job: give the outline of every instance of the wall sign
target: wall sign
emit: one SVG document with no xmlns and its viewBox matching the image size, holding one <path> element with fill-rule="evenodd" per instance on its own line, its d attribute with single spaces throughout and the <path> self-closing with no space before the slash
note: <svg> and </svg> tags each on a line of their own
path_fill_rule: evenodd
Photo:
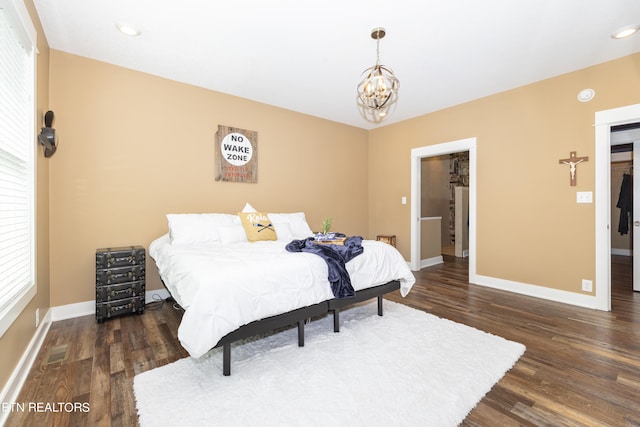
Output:
<svg viewBox="0 0 640 427">
<path fill-rule="evenodd" d="M 215 180 L 219 181 L 257 183 L 257 132 L 242 129 L 219 125 L 216 135 L 216 171 Z"/>
</svg>

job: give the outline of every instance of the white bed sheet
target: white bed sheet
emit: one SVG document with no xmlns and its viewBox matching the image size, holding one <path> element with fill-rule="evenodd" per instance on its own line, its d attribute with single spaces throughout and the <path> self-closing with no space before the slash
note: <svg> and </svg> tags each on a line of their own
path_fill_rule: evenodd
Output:
<svg viewBox="0 0 640 427">
<path fill-rule="evenodd" d="M 328 270 L 325 261 L 317 255 L 308 253 L 291 253 L 285 250 L 286 241 L 240 242 L 225 246 L 218 242 L 205 244 L 183 245 L 172 245 L 167 234 L 153 241 L 149 248 L 149 254 L 155 261 L 161 278 L 175 299 L 185 310 L 178 332 L 179 341 L 192 357 L 198 358 L 215 346 L 222 337 L 241 326 L 254 321 L 334 298 L 327 277 Z M 400 280 L 402 296 L 406 296 L 415 282 L 415 278 L 401 255 L 394 247 L 382 242 L 363 240 L 364 252 L 346 264 L 355 291 L 396 280 Z"/>
</svg>

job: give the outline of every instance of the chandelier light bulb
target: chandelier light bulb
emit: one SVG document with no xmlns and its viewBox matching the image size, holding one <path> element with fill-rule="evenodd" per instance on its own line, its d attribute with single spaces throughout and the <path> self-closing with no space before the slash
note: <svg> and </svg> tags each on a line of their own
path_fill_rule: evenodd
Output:
<svg viewBox="0 0 640 427">
<path fill-rule="evenodd" d="M 381 75 L 379 75 L 375 78 L 376 80 L 376 96 L 378 97 L 382 97 L 386 96 L 387 88 L 385 84 L 384 79 Z"/>
<path fill-rule="evenodd" d="M 373 93 L 371 82 L 367 80 L 364 85 L 364 89 L 363 91 L 364 97 L 368 98 L 372 97 Z"/>
</svg>

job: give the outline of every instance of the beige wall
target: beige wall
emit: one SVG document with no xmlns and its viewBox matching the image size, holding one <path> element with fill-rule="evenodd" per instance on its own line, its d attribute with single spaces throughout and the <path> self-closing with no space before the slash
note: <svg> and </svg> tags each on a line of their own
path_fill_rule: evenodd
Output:
<svg viewBox="0 0 640 427">
<path fill-rule="evenodd" d="M 432 217 L 428 219 L 423 219 L 420 221 L 421 233 L 422 238 L 420 243 L 421 253 L 421 260 L 428 260 L 432 261 L 433 258 L 440 257 L 442 254 L 442 245 L 440 237 L 440 233 L 442 228 L 441 223 L 442 222 L 441 218 L 436 217 Z"/>
<path fill-rule="evenodd" d="M 35 311 L 39 308 L 41 320 L 50 306 L 49 274 L 49 159 L 45 159 L 42 152 L 38 146 L 36 169 L 36 216 L 36 243 L 37 247 L 36 258 L 36 279 L 37 293 L 12 325 L 0 339 L 0 390 L 4 387 L 36 331 L 35 322 Z M 37 59 L 37 98 L 36 102 L 37 114 L 36 129 L 43 127 L 42 118 L 48 108 L 49 96 L 49 82 L 48 78 L 49 60 L 49 48 L 45 38 L 32 1 L 28 0 L 25 2 L 38 35 L 37 45 L 39 52 Z"/>
<path fill-rule="evenodd" d="M 257 209 L 272 212 L 305 211 L 311 228 L 318 231 L 324 217 L 332 216 L 334 231 L 366 236 L 368 229 L 368 133 L 364 130 L 261 104 L 57 51 L 51 50 L 51 104 L 56 113 L 60 147 L 50 163 L 51 209 L 51 305 L 57 306 L 95 299 L 95 250 L 100 247 L 139 244 L 145 246 L 167 231 L 165 214 L 183 212 L 239 212 L 248 201 Z M 258 131 L 258 184 L 220 182 L 214 181 L 214 142 L 218 124 Z M 161 285 L 153 260 L 147 266 L 147 290 L 160 289 Z"/>
<path fill-rule="evenodd" d="M 455 257 L 464 257 L 469 248 L 469 187 L 457 186 L 455 189 L 455 217 L 454 221 L 455 233 Z"/>
<path fill-rule="evenodd" d="M 442 246 L 449 246 L 450 242 L 449 227 L 450 205 L 450 173 L 449 168 L 450 162 L 449 155 L 444 155 L 425 158 L 421 160 L 421 217 L 430 217 L 437 216 L 442 217 L 439 241 Z M 420 238 L 423 240 L 425 235 Z"/>
<path fill-rule="evenodd" d="M 576 204 L 576 191 L 595 191 L 595 163 L 594 112 L 640 102 L 640 54 L 631 56 L 512 90 L 375 130 L 370 133 L 370 233 L 374 234 L 380 230 L 397 233 L 397 245 L 407 260 L 410 254 L 410 204 L 400 205 L 400 196 L 410 196 L 410 149 L 472 137 L 477 137 L 477 274 L 486 276 L 580 293 L 581 279 L 595 280 L 595 219 L 594 204 Z M 578 166 L 577 187 L 570 187 L 568 166 L 558 164 L 558 160 L 568 157 L 570 151 L 577 151 L 579 156 L 589 156 L 591 160 Z M 578 92 L 587 86 L 597 91 L 594 100 L 588 103 L 579 103 L 576 99 Z M 372 172 L 383 167 L 394 172 L 393 180 Z"/>
</svg>

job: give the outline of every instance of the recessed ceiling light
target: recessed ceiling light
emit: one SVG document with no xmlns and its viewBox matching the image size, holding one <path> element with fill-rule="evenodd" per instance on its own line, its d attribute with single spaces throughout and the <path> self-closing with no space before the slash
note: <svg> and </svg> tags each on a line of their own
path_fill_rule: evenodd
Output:
<svg viewBox="0 0 640 427">
<path fill-rule="evenodd" d="M 140 30 L 130 25 L 126 24 L 116 24 L 117 29 L 123 34 L 127 36 L 133 37 L 137 37 L 141 34 Z"/>
<path fill-rule="evenodd" d="M 624 27 L 623 27 L 611 34 L 611 37 L 615 39 L 622 39 L 630 36 L 636 33 L 640 29 L 640 25 L 632 25 Z"/>
<path fill-rule="evenodd" d="M 578 96 L 577 94 L 577 99 L 581 102 L 587 102 L 591 100 L 592 100 L 595 95 L 595 91 L 594 90 L 590 88 L 586 88 L 579 92 Z"/>
</svg>

